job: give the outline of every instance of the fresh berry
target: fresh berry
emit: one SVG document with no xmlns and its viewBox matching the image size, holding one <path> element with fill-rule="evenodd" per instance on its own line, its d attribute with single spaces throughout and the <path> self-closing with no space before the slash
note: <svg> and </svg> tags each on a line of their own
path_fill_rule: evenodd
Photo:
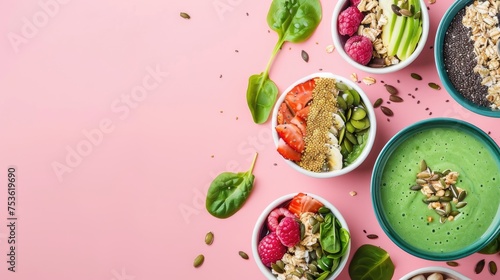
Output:
<svg viewBox="0 0 500 280">
<path fill-rule="evenodd" d="M 357 31 L 360 24 L 364 17 L 363 13 L 359 11 L 359 9 L 355 6 L 351 6 L 339 13 L 338 22 L 338 30 L 341 35 L 346 35 L 350 36 L 354 35 Z"/>
<path fill-rule="evenodd" d="M 353 6 L 357 7 L 361 1 L 362 0 L 350 0 L 351 4 L 351 6 Z"/>
<path fill-rule="evenodd" d="M 314 78 L 303 83 L 296 85 L 293 89 L 289 91 L 285 97 L 285 102 L 294 114 L 306 106 L 312 99 L 312 92 L 315 87 L 315 83 Z"/>
<path fill-rule="evenodd" d="M 290 121 L 294 116 L 293 112 L 290 109 L 284 101 L 280 106 L 278 112 L 277 119 L 277 123 L 280 124 L 290 123 Z"/>
<path fill-rule="evenodd" d="M 284 158 L 288 160 L 295 161 L 300 161 L 301 157 L 302 154 L 296 151 L 289 146 L 284 140 L 280 138 L 278 141 L 278 145 L 277 150 L 280 155 Z"/>
<path fill-rule="evenodd" d="M 295 218 L 289 217 L 284 217 L 280 222 L 276 230 L 276 234 L 283 245 L 287 247 L 294 247 L 300 240 L 300 225 Z"/>
<path fill-rule="evenodd" d="M 322 203 L 316 199 L 303 193 L 299 193 L 293 198 L 289 205 L 288 210 L 293 213 L 299 218 L 302 213 L 309 212 L 316 213 L 323 205 L 323 203 Z"/>
<path fill-rule="evenodd" d="M 286 217 L 290 217 L 294 218 L 295 216 L 294 214 L 290 212 L 287 208 L 280 207 L 275 209 L 269 214 L 267 218 L 267 222 L 268 230 L 272 232 L 276 231 L 277 228 L 281 220 Z"/>
<path fill-rule="evenodd" d="M 294 124 L 280 124 L 282 125 L 277 125 L 275 128 L 280 138 L 284 140 L 291 148 L 300 153 L 303 151 L 305 145 L 302 133 L 298 127 Z"/>
<path fill-rule="evenodd" d="M 308 116 L 310 110 L 310 106 L 307 106 L 297 112 L 295 116 L 290 120 L 290 123 L 295 124 L 300 130 L 303 135 L 307 134 L 306 133 L 307 116 Z"/>
<path fill-rule="evenodd" d="M 281 259 L 287 251 L 287 247 L 282 244 L 275 232 L 272 232 L 264 237 L 258 244 L 258 253 L 261 260 L 265 266 L 270 267 L 272 263 L 274 263 Z"/>
<path fill-rule="evenodd" d="M 372 53 L 373 45 L 369 38 L 359 35 L 355 35 L 347 40 L 344 48 L 347 54 L 354 60 L 359 63 L 363 65 L 367 65 L 370 61 L 372 57 Z"/>
</svg>

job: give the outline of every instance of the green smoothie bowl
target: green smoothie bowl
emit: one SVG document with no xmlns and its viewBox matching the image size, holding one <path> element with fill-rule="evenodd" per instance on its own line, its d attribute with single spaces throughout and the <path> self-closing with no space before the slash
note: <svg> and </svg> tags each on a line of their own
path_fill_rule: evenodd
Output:
<svg viewBox="0 0 500 280">
<path fill-rule="evenodd" d="M 456 260 L 478 252 L 495 239 L 500 232 L 500 148 L 489 136 L 480 129 L 467 122 L 450 118 L 434 118 L 418 122 L 402 130 L 392 137 L 384 147 L 376 160 L 371 180 L 371 194 L 374 210 L 378 221 L 384 231 L 395 244 L 405 251 L 419 258 L 438 261 Z"/>
</svg>

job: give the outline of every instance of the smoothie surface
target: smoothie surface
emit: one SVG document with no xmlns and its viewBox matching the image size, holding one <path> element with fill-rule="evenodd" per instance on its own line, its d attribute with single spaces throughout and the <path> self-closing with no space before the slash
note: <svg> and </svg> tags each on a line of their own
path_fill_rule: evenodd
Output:
<svg viewBox="0 0 500 280">
<path fill-rule="evenodd" d="M 477 134 L 455 127 L 436 127 L 416 132 L 397 147 L 393 151 L 388 157 L 385 167 L 381 170 L 379 183 L 382 213 L 393 231 L 411 246 L 425 252 L 432 252 L 445 253 L 454 252 L 470 245 L 480 239 L 487 230 L 499 211 L 500 203 L 500 160 L 497 155 L 498 151 L 485 144 Z M 454 220 L 440 223 L 438 215 L 433 209 L 429 209 L 422 200 L 425 196 L 422 192 L 410 190 L 411 185 L 415 185 L 416 174 L 420 171 L 419 163 L 424 159 L 432 170 L 439 171 L 450 169 L 459 173 L 458 180 L 456 186 L 466 190 L 468 194 L 464 201 L 468 203 L 465 207 L 459 209 L 461 213 Z M 433 221 L 428 222 L 428 216 L 432 217 Z"/>
</svg>

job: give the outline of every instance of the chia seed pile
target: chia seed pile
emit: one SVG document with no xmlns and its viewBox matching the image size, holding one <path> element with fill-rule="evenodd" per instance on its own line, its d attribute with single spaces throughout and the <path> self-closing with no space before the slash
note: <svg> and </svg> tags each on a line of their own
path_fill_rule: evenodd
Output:
<svg viewBox="0 0 500 280">
<path fill-rule="evenodd" d="M 477 74 L 473 72 L 476 62 L 473 45 L 473 43 L 470 39 L 471 33 L 469 29 L 462 24 L 462 19 L 465 14 L 465 9 L 461 9 L 455 16 L 451 22 L 445 35 L 443 47 L 444 66 L 448 75 L 449 79 L 455 88 L 463 97 L 477 105 L 485 107 L 489 107 L 490 104 L 486 98 L 488 91 L 488 87 L 481 84 L 482 78 Z"/>
</svg>

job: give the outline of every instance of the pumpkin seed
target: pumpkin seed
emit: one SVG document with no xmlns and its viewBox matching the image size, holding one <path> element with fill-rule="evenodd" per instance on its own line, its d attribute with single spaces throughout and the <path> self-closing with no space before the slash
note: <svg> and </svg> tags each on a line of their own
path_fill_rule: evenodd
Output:
<svg viewBox="0 0 500 280">
<path fill-rule="evenodd" d="M 284 269 L 281 268 L 278 264 L 274 263 L 272 263 L 271 266 L 272 269 L 276 272 L 280 274 L 284 273 L 285 272 Z"/>
<path fill-rule="evenodd" d="M 476 274 L 480 274 L 478 273 L 482 272 L 483 269 L 485 265 L 485 260 L 483 259 L 481 260 L 476 264 L 475 269 L 474 269 Z"/>
<path fill-rule="evenodd" d="M 458 262 L 453 261 L 449 261 L 445 263 L 450 266 L 455 267 L 459 266 Z"/>
<path fill-rule="evenodd" d="M 388 84 L 385 84 L 384 86 L 388 92 L 392 95 L 396 95 L 398 94 L 398 90 L 393 86 Z"/>
<path fill-rule="evenodd" d="M 315 234 L 319 232 L 320 228 L 320 223 L 315 224 L 312 228 L 312 234 Z"/>
<path fill-rule="evenodd" d="M 419 178 L 417 178 L 416 181 L 417 184 L 422 185 L 427 183 L 427 181 L 423 179 Z"/>
<path fill-rule="evenodd" d="M 391 4 L 391 8 L 394 13 L 398 16 L 401 16 L 400 9 L 400 7 L 394 4 Z"/>
<path fill-rule="evenodd" d="M 497 266 L 495 262 L 494 261 L 490 261 L 488 265 L 489 271 L 492 275 L 495 275 L 497 272 Z"/>
<path fill-rule="evenodd" d="M 449 202 L 453 199 L 451 197 L 443 196 L 439 198 L 439 201 L 442 202 Z"/>
<path fill-rule="evenodd" d="M 380 108 L 385 115 L 388 116 L 392 116 L 394 115 L 393 111 L 389 108 L 385 106 L 380 106 Z"/>
<path fill-rule="evenodd" d="M 190 15 L 184 12 L 182 12 L 181 11 L 180 16 L 185 19 L 190 19 Z"/>
<path fill-rule="evenodd" d="M 419 74 L 415 73 L 411 73 L 411 77 L 417 80 L 422 80 L 422 78 Z"/>
<path fill-rule="evenodd" d="M 312 280 L 316 279 L 313 275 L 313 274 L 308 272 L 304 275 L 306 275 L 307 280 Z"/>
<path fill-rule="evenodd" d="M 417 191 L 422 189 L 422 186 L 420 185 L 414 185 L 409 188 L 412 190 Z"/>
<path fill-rule="evenodd" d="M 452 216 L 456 216 L 460 214 L 460 211 L 456 210 L 452 210 L 454 211 L 451 211 L 450 215 Z"/>
<path fill-rule="evenodd" d="M 378 98 L 374 103 L 373 107 L 376 108 L 380 106 L 383 102 L 383 99 L 382 98 Z"/>
<path fill-rule="evenodd" d="M 420 171 L 422 172 L 426 170 L 427 168 L 427 164 L 425 160 L 421 160 L 420 165 Z"/>
<path fill-rule="evenodd" d="M 450 169 L 445 169 L 447 170 L 442 171 L 442 175 L 444 176 L 448 175 L 451 171 Z"/>
<path fill-rule="evenodd" d="M 244 253 L 246 252 L 241 251 L 240 250 L 238 254 L 244 259 L 248 260 L 249 258 L 248 254 Z"/>
<path fill-rule="evenodd" d="M 435 174 L 431 176 L 429 180 L 431 181 L 435 181 L 439 179 L 440 176 L 437 174 Z"/>
<path fill-rule="evenodd" d="M 445 208 L 445 212 L 447 216 L 449 216 L 452 210 L 451 204 L 450 203 L 446 203 Z"/>
<path fill-rule="evenodd" d="M 323 253 L 321 248 L 316 248 L 315 252 L 316 251 L 317 258 L 320 259 L 323 255 Z"/>
<path fill-rule="evenodd" d="M 300 223 L 300 240 L 303 240 L 305 235 L 305 225 L 302 223 Z"/>
<path fill-rule="evenodd" d="M 461 201 L 460 203 L 459 201 L 456 205 L 456 208 L 459 209 L 465 207 L 467 204 L 467 202 Z"/>
<path fill-rule="evenodd" d="M 318 213 L 323 214 L 327 214 L 331 212 L 332 211 L 328 208 L 324 206 L 323 206 L 318 209 Z"/>
<path fill-rule="evenodd" d="M 440 90 L 441 88 L 438 84 L 431 82 L 427 84 L 430 86 L 428 87 L 432 87 L 431 88 L 436 90 Z"/>
<path fill-rule="evenodd" d="M 313 260 L 317 259 L 316 251 L 314 250 L 313 250 L 309 252 L 309 257 Z M 310 266 L 315 266 L 311 264 L 310 264 Z M 310 268 L 309 268 L 310 270 L 312 269 Z"/>
<path fill-rule="evenodd" d="M 203 264 L 204 260 L 204 255 L 201 254 L 199 255 L 194 259 L 193 266 L 197 268 L 198 267 L 199 267 Z"/>
<path fill-rule="evenodd" d="M 208 232 L 205 237 L 205 242 L 207 245 L 211 245 L 213 242 L 214 238 L 214 234 L 212 232 Z"/>
<path fill-rule="evenodd" d="M 279 267 L 284 270 L 285 266 L 284 262 L 282 260 L 278 260 L 276 263 L 278 266 Z"/>
<path fill-rule="evenodd" d="M 389 98 L 389 100 L 396 103 L 400 103 L 404 101 L 402 98 L 396 95 L 391 95 Z"/>
<path fill-rule="evenodd" d="M 457 198 L 458 198 L 458 194 L 459 195 L 458 191 L 454 185 L 450 185 L 450 187 L 449 187 L 452 192 L 454 197 Z"/>
<path fill-rule="evenodd" d="M 319 222 L 313 217 L 310 217 L 309 220 L 309 224 L 313 225 L 313 226 L 317 223 Z"/>
<path fill-rule="evenodd" d="M 400 9 L 399 12 L 402 16 L 408 17 L 412 17 L 413 15 L 413 14 L 410 10 L 404 9 Z"/>
<path fill-rule="evenodd" d="M 447 215 L 446 211 L 439 208 L 435 208 L 437 209 L 434 209 L 437 214 L 442 217 L 446 217 Z"/>
<path fill-rule="evenodd" d="M 441 216 L 440 219 L 440 223 L 445 223 L 447 221 L 447 217 Z"/>
<path fill-rule="evenodd" d="M 425 200 L 428 202 L 437 202 L 439 201 L 439 197 L 433 195 L 433 196 L 430 197 Z"/>
<path fill-rule="evenodd" d="M 418 20 L 419 19 L 421 18 L 421 11 L 420 10 L 418 11 L 414 14 L 413 18 Z"/>
<path fill-rule="evenodd" d="M 460 192 L 457 198 L 459 202 L 463 201 L 465 198 L 467 194 L 465 190 L 461 191 L 463 192 Z"/>
<path fill-rule="evenodd" d="M 431 177 L 431 174 L 426 171 L 421 171 L 423 172 L 418 173 L 416 177 L 419 179 L 427 179 Z"/>
<path fill-rule="evenodd" d="M 301 55 L 302 59 L 306 62 L 310 61 L 309 60 L 309 56 L 307 52 L 303 50 L 302 49 Z"/>
<path fill-rule="evenodd" d="M 369 234 L 368 233 L 367 238 L 372 239 L 377 239 L 378 237 L 378 235 L 374 234 Z"/>
</svg>

